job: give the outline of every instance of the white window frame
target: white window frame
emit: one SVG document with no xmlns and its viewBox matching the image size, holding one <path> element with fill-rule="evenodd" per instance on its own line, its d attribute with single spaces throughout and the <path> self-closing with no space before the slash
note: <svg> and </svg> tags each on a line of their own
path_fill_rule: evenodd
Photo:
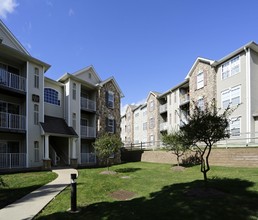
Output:
<svg viewBox="0 0 258 220">
<path fill-rule="evenodd" d="M 200 109 L 198 110 L 204 111 L 205 108 L 204 97 L 199 97 L 197 101 L 197 107 Z"/>
<path fill-rule="evenodd" d="M 231 136 L 235 137 L 239 137 L 241 134 L 241 117 L 235 117 L 230 119 L 230 123 L 229 127 Z M 232 133 L 232 129 L 233 130 L 236 129 L 240 131 L 236 133 L 233 131 Z"/>
<path fill-rule="evenodd" d="M 240 59 L 240 55 L 236 56 L 230 60 L 226 62 L 221 65 L 221 79 L 223 80 L 228 78 L 239 73 L 241 70 Z"/>
<path fill-rule="evenodd" d="M 34 125 L 38 125 L 39 123 L 39 105 L 38 104 L 34 104 Z"/>
<path fill-rule="evenodd" d="M 152 129 L 155 127 L 155 121 L 154 117 L 151 117 L 149 123 L 149 128 Z"/>
<path fill-rule="evenodd" d="M 108 103 L 108 107 L 110 108 L 114 108 L 114 92 L 110 91 L 108 91 L 108 101 L 107 99 Z"/>
<path fill-rule="evenodd" d="M 154 106 L 154 101 L 153 99 L 150 103 L 150 110 L 149 108 L 150 112 L 154 111 L 155 107 Z"/>
<path fill-rule="evenodd" d="M 39 68 L 35 67 L 34 70 L 34 87 L 38 89 L 39 87 Z"/>
<path fill-rule="evenodd" d="M 201 71 L 197 74 L 196 83 L 197 83 L 196 88 L 199 89 L 203 88 L 204 86 L 204 73 L 205 72 Z"/>
<path fill-rule="evenodd" d="M 73 83 L 72 86 L 72 96 L 73 100 L 76 100 L 76 92 L 77 88 L 76 83 Z"/>
<path fill-rule="evenodd" d="M 34 141 L 34 162 L 39 162 L 40 161 L 39 156 L 39 142 L 38 141 Z"/>
<path fill-rule="evenodd" d="M 232 87 L 221 92 L 221 107 L 224 109 L 228 107 L 228 106 L 223 105 L 223 102 L 228 101 L 229 105 L 234 106 L 235 106 L 241 103 L 241 85 L 237 85 L 239 86 Z M 233 96 L 233 92 L 236 90 L 238 90 L 239 88 L 239 102 L 240 103 L 232 104 L 232 100 L 237 97 L 238 97 L 238 96 Z M 223 97 L 223 94 L 225 97 L 225 93 L 226 95 L 228 92 L 228 96 L 226 97 L 227 98 Z"/>
</svg>

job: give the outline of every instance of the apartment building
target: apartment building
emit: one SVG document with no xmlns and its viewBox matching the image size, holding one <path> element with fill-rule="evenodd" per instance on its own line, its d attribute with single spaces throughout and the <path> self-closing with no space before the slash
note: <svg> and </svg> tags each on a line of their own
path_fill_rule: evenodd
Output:
<svg viewBox="0 0 258 220">
<path fill-rule="evenodd" d="M 155 127 L 155 137 L 157 141 L 156 145 L 158 146 L 161 139 L 161 134 L 165 132 L 171 132 L 180 128 L 183 123 L 187 123 L 187 118 L 191 110 L 191 101 L 194 101 L 200 108 L 204 108 L 206 104 L 209 104 L 215 98 L 217 106 L 222 112 L 228 105 L 234 107 L 240 104 L 238 108 L 234 111 L 230 117 L 230 124 L 231 138 L 227 141 L 228 146 L 250 145 L 258 143 L 258 99 L 257 97 L 258 89 L 256 85 L 258 82 L 258 45 L 254 42 L 250 42 L 229 54 L 219 60 L 212 60 L 198 57 L 187 74 L 184 81 L 178 85 L 161 94 L 156 93 L 154 97 L 158 112 L 154 115 L 150 110 L 152 105 L 149 100 L 149 94 L 145 103 L 148 107 L 147 118 L 153 117 L 152 121 L 148 120 L 149 126 L 154 120 L 159 126 Z M 149 137 L 148 141 L 154 140 Z M 132 140 L 132 144 L 136 141 Z M 148 136 L 152 134 L 148 133 Z M 137 141 L 143 141 L 143 139 Z M 135 133 L 136 131 L 131 131 Z"/>
<path fill-rule="evenodd" d="M 65 165 L 75 166 L 80 165 L 90 165 L 98 163 L 95 152 L 92 144 L 98 136 L 105 132 L 120 134 L 120 100 L 123 96 L 122 91 L 113 76 L 105 80 L 101 79 L 92 65 L 72 74 L 66 73 L 60 79 L 56 80 L 45 77 L 44 74 L 50 67 L 50 65 L 31 56 L 19 42 L 7 27 L 0 20 L 0 169 L 12 168 L 43 167 L 48 169 L 52 166 Z M 118 154 L 115 159 L 119 162 L 120 158 Z"/>
</svg>

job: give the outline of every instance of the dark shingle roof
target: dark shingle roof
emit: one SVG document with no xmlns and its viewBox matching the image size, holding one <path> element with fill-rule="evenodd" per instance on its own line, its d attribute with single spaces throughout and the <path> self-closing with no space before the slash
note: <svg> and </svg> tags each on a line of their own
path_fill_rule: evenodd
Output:
<svg viewBox="0 0 258 220">
<path fill-rule="evenodd" d="M 72 127 L 69 127 L 63 118 L 59 118 L 45 115 L 44 119 L 44 123 L 40 123 L 45 133 L 55 134 L 62 135 L 70 136 L 74 136 L 78 137 L 77 133 L 76 133 Z"/>
</svg>

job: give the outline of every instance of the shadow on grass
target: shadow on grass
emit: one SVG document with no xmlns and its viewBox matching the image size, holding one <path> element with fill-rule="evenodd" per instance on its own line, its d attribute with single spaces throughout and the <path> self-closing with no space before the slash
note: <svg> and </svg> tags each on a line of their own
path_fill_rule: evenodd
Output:
<svg viewBox="0 0 258 220">
<path fill-rule="evenodd" d="M 119 168 L 121 169 L 116 169 L 115 172 L 122 173 L 126 173 L 135 172 L 139 170 L 141 170 L 141 168 Z"/>
<path fill-rule="evenodd" d="M 89 205 L 90 206 L 79 207 L 80 212 L 76 214 L 71 214 L 67 212 L 60 213 L 56 213 L 46 216 L 37 218 L 40 219 L 89 219 L 93 220 L 97 219 L 116 220 L 146 219 L 150 220 L 158 219 L 160 220 L 173 219 L 205 219 L 209 220 L 218 219 L 236 219 L 240 220 L 255 219 L 258 215 L 258 193 L 247 189 L 255 184 L 246 180 L 234 179 L 211 179 L 208 184 L 208 188 L 206 188 L 201 180 L 185 183 L 175 184 L 163 187 L 160 191 L 151 193 L 148 198 L 142 197 L 133 199 L 129 201 L 102 202 Z M 199 196 L 198 193 L 191 196 L 189 192 L 197 190 L 205 192 L 205 190 L 212 189 L 220 194 L 208 194 L 205 196 Z"/>
<path fill-rule="evenodd" d="M 9 188 L 7 184 L 5 187 L 0 188 L 0 209 L 16 201 L 26 195 L 42 186 L 43 185 L 35 185 L 27 187 L 19 188 Z"/>
</svg>

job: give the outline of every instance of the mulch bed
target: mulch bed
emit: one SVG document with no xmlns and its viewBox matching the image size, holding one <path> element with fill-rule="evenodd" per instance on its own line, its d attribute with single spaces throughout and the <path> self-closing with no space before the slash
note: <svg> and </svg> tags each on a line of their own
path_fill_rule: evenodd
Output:
<svg viewBox="0 0 258 220">
<path fill-rule="evenodd" d="M 103 171 L 99 174 L 108 175 L 116 175 L 118 173 L 114 171 Z"/>
<path fill-rule="evenodd" d="M 123 190 L 120 190 L 113 192 L 109 194 L 111 197 L 117 200 L 129 200 L 133 198 L 136 194 L 134 192 Z"/>
</svg>

